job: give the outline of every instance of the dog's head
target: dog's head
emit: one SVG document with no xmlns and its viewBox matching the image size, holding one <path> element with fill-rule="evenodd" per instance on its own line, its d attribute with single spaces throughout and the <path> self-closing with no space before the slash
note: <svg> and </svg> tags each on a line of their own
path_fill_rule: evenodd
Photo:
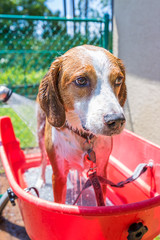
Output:
<svg viewBox="0 0 160 240">
<path fill-rule="evenodd" d="M 44 111 L 50 124 L 55 127 L 61 127 L 65 124 L 66 118 L 73 127 L 82 128 L 95 134 L 111 135 L 120 133 L 124 127 L 125 118 L 122 108 L 125 102 L 126 98 L 125 71 L 124 66 L 121 60 L 115 57 L 105 49 L 98 47 L 86 45 L 73 48 L 57 59 L 53 62 L 48 73 L 41 82 L 38 95 L 40 106 Z"/>
</svg>

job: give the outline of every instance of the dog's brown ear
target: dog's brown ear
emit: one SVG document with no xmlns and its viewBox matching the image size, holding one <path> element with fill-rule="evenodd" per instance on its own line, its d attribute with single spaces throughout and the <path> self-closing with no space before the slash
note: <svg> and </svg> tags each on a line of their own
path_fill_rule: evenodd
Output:
<svg viewBox="0 0 160 240">
<path fill-rule="evenodd" d="M 121 86 L 121 88 L 118 96 L 120 105 L 123 107 L 125 103 L 127 96 L 127 91 L 125 81 L 125 76 L 126 76 L 125 72 L 125 68 L 123 63 L 119 58 L 118 60 L 118 64 L 124 76 L 124 80 Z"/>
<path fill-rule="evenodd" d="M 48 121 L 52 126 L 57 127 L 61 127 L 64 125 L 66 117 L 65 116 L 65 112 L 63 104 L 59 93 L 58 86 L 59 75 L 61 66 L 61 59 L 59 58 L 57 58 L 52 64 L 49 71 L 46 75 L 42 80 L 39 87 L 38 97 L 39 101 L 41 107 L 45 113 L 47 117 Z"/>
</svg>

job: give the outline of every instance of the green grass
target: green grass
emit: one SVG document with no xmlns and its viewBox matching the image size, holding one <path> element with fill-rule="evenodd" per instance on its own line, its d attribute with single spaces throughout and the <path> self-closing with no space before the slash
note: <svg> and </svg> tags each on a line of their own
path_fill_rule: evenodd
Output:
<svg viewBox="0 0 160 240">
<path fill-rule="evenodd" d="M 20 144 L 21 148 L 24 148 L 33 147 L 37 146 L 36 139 L 35 141 L 35 137 L 32 133 L 27 126 L 19 117 L 11 108 L 7 107 L 3 108 L 4 107 L 0 107 L 0 116 L 9 116 L 11 119 L 14 129 L 16 137 L 20 140 Z"/>
</svg>

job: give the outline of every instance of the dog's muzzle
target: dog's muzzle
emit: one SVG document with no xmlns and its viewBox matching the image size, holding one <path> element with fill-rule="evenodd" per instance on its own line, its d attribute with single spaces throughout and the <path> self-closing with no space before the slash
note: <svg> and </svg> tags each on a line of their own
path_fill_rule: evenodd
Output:
<svg viewBox="0 0 160 240">
<path fill-rule="evenodd" d="M 123 113 L 119 113 L 121 114 L 108 114 L 105 116 L 104 117 L 104 124 L 111 130 L 121 129 L 122 128 L 126 121 L 125 117 Z"/>
</svg>

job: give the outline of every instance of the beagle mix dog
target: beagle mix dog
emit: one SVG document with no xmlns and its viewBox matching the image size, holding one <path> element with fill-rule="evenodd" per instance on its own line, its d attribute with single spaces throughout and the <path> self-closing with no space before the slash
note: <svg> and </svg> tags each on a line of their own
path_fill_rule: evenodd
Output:
<svg viewBox="0 0 160 240">
<path fill-rule="evenodd" d="M 54 197 L 55 202 L 61 203 L 65 203 L 66 191 L 66 186 L 67 176 L 70 169 L 76 169 L 80 172 L 89 167 L 88 163 L 84 160 L 84 156 L 87 150 L 93 149 L 96 155 L 97 174 L 106 178 L 106 170 L 108 161 L 112 148 L 112 135 L 119 134 L 123 130 L 125 123 L 124 113 L 122 108 L 125 102 L 126 98 L 125 71 L 122 61 L 111 54 L 110 52 L 103 48 L 89 45 L 83 45 L 71 49 L 63 55 L 57 58 L 52 64 L 48 72 L 41 82 L 39 87 L 38 100 L 40 106 L 38 112 L 39 145 L 42 151 L 42 178 L 44 181 L 45 165 L 46 163 L 45 148 L 50 162 L 53 169 L 53 176 L 52 178 Z M 101 149 L 104 153 L 104 148 L 106 153 L 101 156 Z M 103 191 L 105 196 L 105 188 L 103 185 Z"/>
</svg>

